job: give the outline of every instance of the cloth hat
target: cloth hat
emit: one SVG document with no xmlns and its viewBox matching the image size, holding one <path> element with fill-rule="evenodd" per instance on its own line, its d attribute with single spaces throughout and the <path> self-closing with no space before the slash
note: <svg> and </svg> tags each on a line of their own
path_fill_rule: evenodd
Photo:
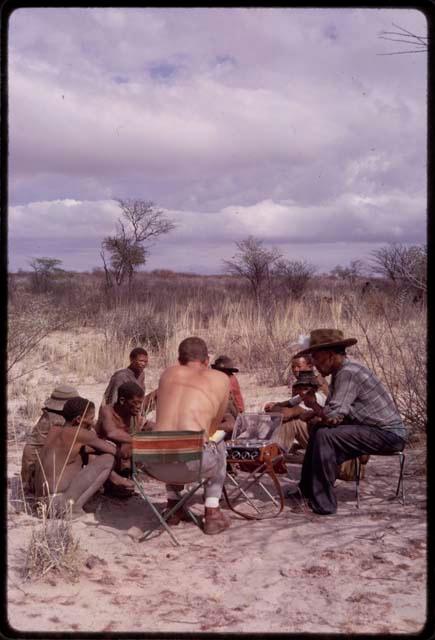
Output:
<svg viewBox="0 0 435 640">
<path fill-rule="evenodd" d="M 78 391 L 74 387 L 67 385 L 60 385 L 55 388 L 51 394 L 46 400 L 44 404 L 44 408 L 51 410 L 59 411 L 63 410 L 64 405 L 66 401 L 70 398 L 76 397 L 80 395 Z"/>
<path fill-rule="evenodd" d="M 228 373 L 235 373 L 239 372 L 239 369 L 235 367 L 233 362 L 228 356 L 222 355 L 215 359 L 215 362 L 211 366 L 211 368 Z"/>
<path fill-rule="evenodd" d="M 318 388 L 320 385 L 316 376 L 313 371 L 307 371 L 301 370 L 303 371 L 299 371 L 298 375 L 295 382 L 294 381 L 293 387 L 302 386 L 302 385 L 306 386 L 310 386 Z"/>
<path fill-rule="evenodd" d="M 294 357 L 298 357 L 317 351 L 341 346 L 346 347 L 353 345 L 357 343 L 357 339 L 353 338 L 344 338 L 343 331 L 336 329 L 317 329 L 310 332 L 308 347 L 298 352 Z"/>
</svg>

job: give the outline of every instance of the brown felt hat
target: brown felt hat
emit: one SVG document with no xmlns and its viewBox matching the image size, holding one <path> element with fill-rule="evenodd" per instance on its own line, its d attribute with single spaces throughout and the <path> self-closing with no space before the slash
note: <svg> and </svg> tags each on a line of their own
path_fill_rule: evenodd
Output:
<svg viewBox="0 0 435 640">
<path fill-rule="evenodd" d="M 215 362 L 211 366 L 211 368 L 228 373 L 235 373 L 239 372 L 239 369 L 235 367 L 233 362 L 228 356 L 222 355 L 215 359 Z"/>
<path fill-rule="evenodd" d="M 357 343 L 357 339 L 353 338 L 344 338 L 342 331 L 337 329 L 317 329 L 310 332 L 309 347 L 306 348 L 298 352 L 294 357 L 304 356 L 303 355 L 322 350 L 327 350 L 336 347 L 347 347 Z"/>
<path fill-rule="evenodd" d="M 44 404 L 44 408 L 53 410 L 57 411 L 61 411 L 64 407 L 65 402 L 69 399 L 80 395 L 78 391 L 74 387 L 67 385 L 58 385 L 53 391 L 50 396 L 46 400 Z"/>
</svg>

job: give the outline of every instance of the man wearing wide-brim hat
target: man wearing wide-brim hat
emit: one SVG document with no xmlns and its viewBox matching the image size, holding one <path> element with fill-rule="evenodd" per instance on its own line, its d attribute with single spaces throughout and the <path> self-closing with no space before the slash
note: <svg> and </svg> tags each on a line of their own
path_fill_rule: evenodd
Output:
<svg viewBox="0 0 435 640">
<path fill-rule="evenodd" d="M 42 408 L 42 414 L 36 424 L 27 438 L 22 457 L 21 477 L 25 493 L 34 493 L 34 477 L 37 460 L 37 455 L 41 450 L 44 444 L 49 430 L 52 425 L 63 425 L 65 421 L 62 412 L 65 402 L 70 398 L 79 396 L 78 390 L 69 385 L 59 384 L 52 392 L 50 396 L 46 399 Z"/>
<path fill-rule="evenodd" d="M 302 467 L 299 489 L 290 499 L 295 508 L 302 501 L 301 494 L 314 512 L 323 515 L 335 513 L 338 506 L 333 488 L 338 466 L 347 460 L 353 459 L 365 454 L 401 451 L 405 445 L 407 433 L 399 413 L 390 395 L 380 380 L 365 366 L 347 358 L 346 348 L 357 343 L 356 338 L 345 338 L 341 330 L 334 329 L 317 329 L 312 331 L 307 345 L 298 355 L 310 353 L 317 369 L 323 376 L 331 375 L 330 389 L 325 407 L 321 407 L 314 401 L 309 404 L 311 415 L 306 417 L 312 425 L 308 444 Z"/>
<path fill-rule="evenodd" d="M 212 369 L 226 374 L 229 378 L 230 384 L 228 404 L 220 425 L 215 428 L 226 432 L 225 439 L 230 439 L 233 431 L 237 416 L 244 411 L 244 401 L 236 375 L 239 371 L 230 357 L 225 355 L 220 355 L 215 359 L 214 363 L 210 365 Z M 211 431 L 210 435 L 214 434 Z"/>
</svg>

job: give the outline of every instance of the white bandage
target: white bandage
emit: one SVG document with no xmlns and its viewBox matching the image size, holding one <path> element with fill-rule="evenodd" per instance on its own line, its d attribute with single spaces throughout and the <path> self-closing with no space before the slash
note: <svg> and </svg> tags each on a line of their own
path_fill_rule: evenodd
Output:
<svg viewBox="0 0 435 640">
<path fill-rule="evenodd" d="M 208 508 L 215 508 L 219 507 L 219 498 L 215 497 L 207 497 L 205 500 L 205 507 Z"/>
</svg>

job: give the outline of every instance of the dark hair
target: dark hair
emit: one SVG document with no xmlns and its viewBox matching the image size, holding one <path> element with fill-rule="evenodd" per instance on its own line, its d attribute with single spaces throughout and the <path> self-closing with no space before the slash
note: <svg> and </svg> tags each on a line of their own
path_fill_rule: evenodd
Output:
<svg viewBox="0 0 435 640">
<path fill-rule="evenodd" d="M 313 358 L 311 354 L 305 354 L 298 356 L 299 355 L 295 355 L 292 359 L 292 361 L 300 359 L 304 359 L 307 363 L 307 364 L 312 365 L 314 364 Z"/>
<path fill-rule="evenodd" d="M 84 416 L 91 409 L 95 409 L 94 403 L 85 398 L 79 396 L 75 396 L 77 397 L 70 398 L 66 401 L 61 414 L 64 418 L 66 422 L 72 422 L 75 418 Z"/>
<path fill-rule="evenodd" d="M 118 401 L 122 397 L 128 400 L 134 397 L 134 396 L 138 396 L 142 397 L 144 395 L 144 391 L 142 387 L 135 382 L 131 381 L 132 382 L 127 382 L 120 385 L 118 389 Z"/>
<path fill-rule="evenodd" d="M 134 359 L 140 355 L 143 355 L 148 356 L 148 354 L 146 350 L 144 348 L 140 347 L 136 347 L 131 351 L 129 356 L 130 360 Z"/>
<path fill-rule="evenodd" d="M 204 340 L 198 337 L 190 337 L 185 339 L 179 344 L 178 351 L 178 359 L 181 365 L 193 361 L 197 361 L 204 362 L 208 357 L 208 351 L 207 346 Z"/>
</svg>

